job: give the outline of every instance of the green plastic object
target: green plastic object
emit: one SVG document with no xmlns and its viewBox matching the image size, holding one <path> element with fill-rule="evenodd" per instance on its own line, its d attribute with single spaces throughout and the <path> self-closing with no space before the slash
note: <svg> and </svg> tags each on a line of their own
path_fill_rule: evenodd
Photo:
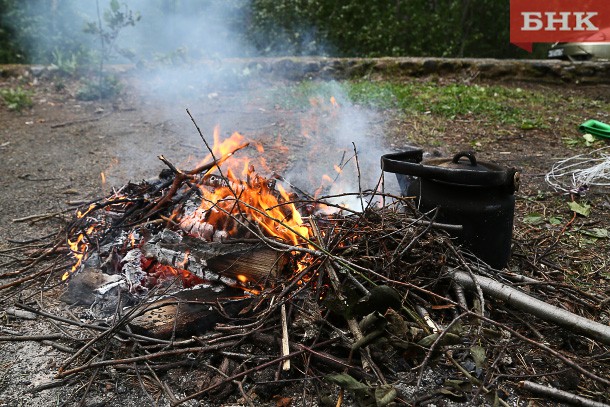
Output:
<svg viewBox="0 0 610 407">
<path fill-rule="evenodd" d="M 596 120 L 588 120 L 579 126 L 579 130 L 583 133 L 587 134 L 591 134 L 598 137 L 610 138 L 610 125 Z"/>
</svg>

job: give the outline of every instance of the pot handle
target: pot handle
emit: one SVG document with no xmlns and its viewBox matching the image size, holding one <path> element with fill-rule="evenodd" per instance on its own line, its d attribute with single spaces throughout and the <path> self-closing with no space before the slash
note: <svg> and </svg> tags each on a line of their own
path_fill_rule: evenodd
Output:
<svg viewBox="0 0 610 407">
<path fill-rule="evenodd" d="M 471 167 L 472 166 L 476 166 L 477 164 L 476 158 L 472 152 L 465 151 L 461 151 L 454 155 L 452 162 L 457 165 L 461 157 L 466 157 L 469 159 Z"/>
</svg>

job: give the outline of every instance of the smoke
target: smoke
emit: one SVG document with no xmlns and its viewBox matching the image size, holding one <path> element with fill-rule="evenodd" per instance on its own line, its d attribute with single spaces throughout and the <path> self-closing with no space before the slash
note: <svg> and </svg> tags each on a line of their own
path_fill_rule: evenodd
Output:
<svg viewBox="0 0 610 407">
<path fill-rule="evenodd" d="M 318 191 L 319 194 L 334 196 L 333 203 L 345 205 L 355 210 L 361 209 L 361 199 L 354 195 L 340 196 L 346 193 L 352 194 L 374 190 L 378 187 L 380 175 L 380 157 L 383 153 L 383 148 L 378 141 L 382 139 L 382 119 L 376 111 L 356 105 L 350 101 L 347 87 L 337 82 L 329 82 L 314 88 L 311 98 L 311 108 L 301 116 L 301 136 L 304 142 L 300 149 L 304 152 L 301 160 L 296 161 L 287 176 L 294 184 Z"/>
<path fill-rule="evenodd" d="M 185 109 L 190 109 L 206 137 L 210 137 L 213 127 L 219 123 L 224 135 L 237 131 L 262 143 L 280 137 L 289 149 L 288 167 L 280 169 L 291 183 L 313 192 L 322 185 L 324 193 L 335 194 L 376 188 L 380 174 L 379 159 L 384 150 L 380 145 L 382 120 L 376 112 L 351 103 L 345 88 L 337 83 L 326 84 L 318 95 L 314 89 L 309 97 L 315 102 L 308 108 L 289 109 L 284 99 L 286 94 L 277 90 L 299 86 L 277 78 L 259 76 L 255 65 L 241 65 L 227 62 L 227 58 L 248 58 L 260 56 L 253 45 L 248 41 L 245 24 L 248 20 L 249 0 L 172 1 L 168 0 L 132 0 L 119 3 L 118 12 L 127 15 L 130 11 L 141 18 L 132 25 L 118 29 L 112 63 L 128 62 L 122 55 L 132 54 L 136 68 L 130 71 L 130 96 L 155 114 L 144 119 L 163 130 L 150 138 L 148 147 L 128 136 L 117 142 L 116 155 L 124 172 L 141 171 L 144 167 L 163 168 L 156 158 L 160 153 L 180 164 L 193 155 L 204 156 L 207 152 Z M 72 41 L 99 47 L 98 38 L 81 30 L 87 22 L 98 24 L 101 18 L 106 31 L 110 29 L 104 15 L 112 12 L 112 0 L 86 1 L 63 0 L 52 4 L 60 4 L 65 10 L 51 10 L 54 25 L 69 28 Z M 304 42 L 303 50 L 312 40 L 313 26 L 298 35 Z M 40 41 L 39 47 L 59 47 L 46 41 Z M 329 98 L 334 96 L 335 104 Z"/>
</svg>

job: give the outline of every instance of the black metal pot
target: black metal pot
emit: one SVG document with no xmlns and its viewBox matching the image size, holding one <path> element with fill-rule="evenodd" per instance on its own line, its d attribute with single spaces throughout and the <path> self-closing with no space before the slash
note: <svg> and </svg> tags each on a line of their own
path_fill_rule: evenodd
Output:
<svg viewBox="0 0 610 407">
<path fill-rule="evenodd" d="M 384 155 L 381 159 L 382 171 L 395 173 L 403 196 L 415 196 L 418 208 L 424 213 L 438 208 L 436 222 L 463 226 L 459 232 L 450 232 L 456 241 L 492 267 L 498 269 L 505 267 L 510 257 L 515 202 L 514 193 L 519 187 L 519 173 L 514 169 L 505 169 L 493 163 L 478 162 L 472 152 L 460 152 L 450 159 L 432 159 L 423 161 L 423 150 L 414 148 L 403 152 Z"/>
</svg>

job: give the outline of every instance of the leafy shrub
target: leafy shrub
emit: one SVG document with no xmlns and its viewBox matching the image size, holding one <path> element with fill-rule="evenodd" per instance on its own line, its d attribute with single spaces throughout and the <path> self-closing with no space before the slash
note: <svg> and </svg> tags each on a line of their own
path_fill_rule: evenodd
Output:
<svg viewBox="0 0 610 407">
<path fill-rule="evenodd" d="M 21 88 L 20 86 L 16 88 L 0 89 L 0 95 L 3 99 L 9 110 L 20 111 L 25 108 L 29 108 L 33 106 L 32 93 Z"/>
<path fill-rule="evenodd" d="M 112 99 L 118 96 L 122 89 L 122 85 L 116 76 L 112 75 L 104 74 L 100 80 L 95 80 L 88 82 L 78 90 L 76 97 L 78 100 L 89 101 L 107 99 Z"/>
<path fill-rule="evenodd" d="M 509 44 L 509 3 L 495 0 L 464 1 L 460 0 L 398 0 L 390 2 L 383 0 L 358 1 L 354 0 L 252 0 L 247 37 L 262 52 L 269 55 L 286 54 L 311 54 L 353 57 L 404 56 L 440 56 L 505 57 L 518 55 L 520 51 Z"/>
</svg>

